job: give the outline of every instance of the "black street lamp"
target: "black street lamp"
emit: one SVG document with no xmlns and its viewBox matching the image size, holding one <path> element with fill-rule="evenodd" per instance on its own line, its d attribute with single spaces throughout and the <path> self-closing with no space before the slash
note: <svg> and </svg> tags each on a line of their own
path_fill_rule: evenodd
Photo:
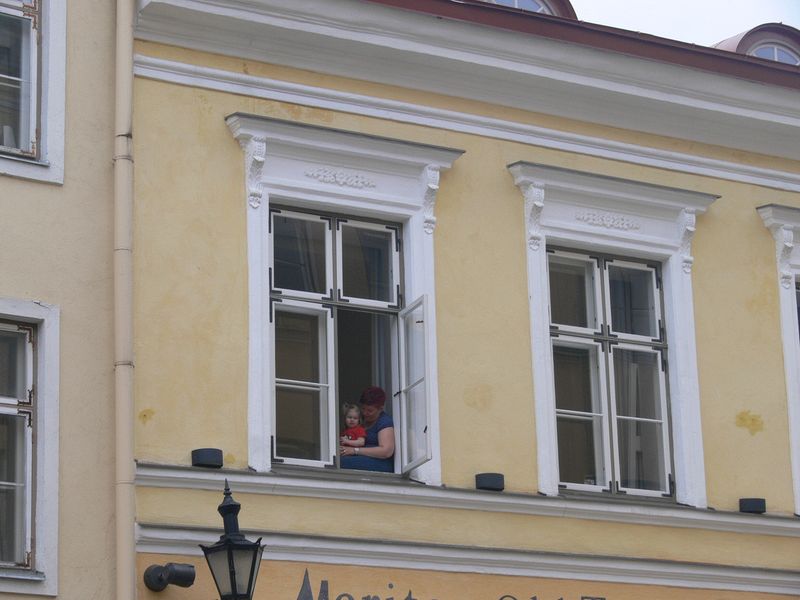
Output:
<svg viewBox="0 0 800 600">
<path fill-rule="evenodd" d="M 218 509 L 224 524 L 224 533 L 216 543 L 210 546 L 200 546 L 204 553 L 220 595 L 220 600 L 252 600 L 256 580 L 263 550 L 260 537 L 256 542 L 248 541 L 239 530 L 238 517 L 241 505 L 233 499 L 226 479 L 223 500 Z"/>
</svg>

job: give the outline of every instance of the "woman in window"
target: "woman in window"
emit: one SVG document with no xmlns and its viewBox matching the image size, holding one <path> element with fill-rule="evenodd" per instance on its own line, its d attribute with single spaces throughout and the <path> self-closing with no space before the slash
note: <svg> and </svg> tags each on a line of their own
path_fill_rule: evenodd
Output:
<svg viewBox="0 0 800 600">
<path fill-rule="evenodd" d="M 340 451 L 341 458 L 340 467 L 346 469 L 386 472 L 394 472 L 394 430 L 392 418 L 383 411 L 386 399 L 386 393 L 379 387 L 372 386 L 365 389 L 362 393 L 359 401 L 366 431 L 365 445 L 361 447 L 341 446 Z"/>
</svg>

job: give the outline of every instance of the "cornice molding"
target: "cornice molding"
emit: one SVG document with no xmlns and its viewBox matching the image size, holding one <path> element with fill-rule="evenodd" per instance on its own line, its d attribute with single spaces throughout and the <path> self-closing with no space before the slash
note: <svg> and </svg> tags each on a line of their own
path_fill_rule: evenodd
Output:
<svg viewBox="0 0 800 600">
<path fill-rule="evenodd" d="M 800 173 L 755 167 L 748 165 L 556 130 L 510 121 L 375 97 L 355 94 L 313 86 L 303 85 L 141 55 L 135 56 L 135 74 L 139 77 L 171 83 L 332 110 L 476 135 L 647 166 L 796 192 L 800 192 Z"/>
<path fill-rule="evenodd" d="M 402 542 L 389 542 L 330 537 L 297 535 L 270 531 L 252 530 L 244 532 L 250 537 L 261 537 L 266 547 L 262 560 L 351 565 L 367 561 L 369 566 L 460 573 L 470 573 L 622 583 L 687 588 L 699 588 L 794 595 L 800 587 L 800 573 L 792 571 L 653 560 L 526 551 L 504 549 Z M 199 543 L 207 544 L 218 535 L 219 531 L 203 528 L 174 527 L 141 523 L 136 526 L 137 552 L 191 556 L 200 556 Z"/>
<path fill-rule="evenodd" d="M 800 159 L 800 149 L 795 141 L 800 134 L 800 112 L 797 91 L 576 44 L 418 13 L 354 0 L 310 0 L 299 4 L 272 0 L 141 0 L 136 34 L 138 38 L 211 52 L 437 93 L 548 114 L 776 156 Z"/>
<path fill-rule="evenodd" d="M 765 515 L 758 516 L 656 504 L 603 501 L 504 493 L 496 493 L 421 485 L 407 482 L 351 481 L 338 478 L 311 477 L 229 470 L 212 471 L 183 466 L 138 463 L 136 472 L 135 486 L 178 489 L 219 490 L 226 478 L 239 493 L 303 497 L 481 511 L 616 522 L 641 525 L 700 529 L 745 534 L 800 538 L 800 518 Z"/>
</svg>

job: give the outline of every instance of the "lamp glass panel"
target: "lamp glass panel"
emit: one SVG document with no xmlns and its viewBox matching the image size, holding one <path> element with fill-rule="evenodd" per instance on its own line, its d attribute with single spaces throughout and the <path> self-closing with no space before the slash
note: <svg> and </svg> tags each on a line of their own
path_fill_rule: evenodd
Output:
<svg viewBox="0 0 800 600">
<path fill-rule="evenodd" d="M 227 547 L 222 546 L 206 552 L 206 558 L 220 594 L 222 596 L 230 595 L 232 591 L 230 576 Z"/>
<path fill-rule="evenodd" d="M 248 593 L 252 575 L 251 571 L 254 567 L 254 556 L 258 551 L 257 547 L 254 545 L 249 547 L 237 548 L 232 549 L 233 563 L 236 575 L 236 592 L 243 595 Z"/>
</svg>

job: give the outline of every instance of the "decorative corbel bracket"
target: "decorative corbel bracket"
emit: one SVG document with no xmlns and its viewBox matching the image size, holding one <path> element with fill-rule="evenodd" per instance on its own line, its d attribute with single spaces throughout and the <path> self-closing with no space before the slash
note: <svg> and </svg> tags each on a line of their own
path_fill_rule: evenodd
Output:
<svg viewBox="0 0 800 600">
<path fill-rule="evenodd" d="M 785 289 L 789 289 L 793 287 L 797 270 L 797 265 L 792 263 L 792 256 L 795 244 L 794 239 L 794 232 L 800 229 L 800 209 L 792 207 L 774 204 L 758 207 L 757 212 L 774 238 L 776 246 L 776 260 L 780 286 Z"/>
<path fill-rule="evenodd" d="M 248 203 L 251 208 L 256 209 L 260 207 L 262 202 L 263 196 L 262 176 L 266 158 L 266 139 L 262 137 L 251 137 L 241 142 L 246 155 L 247 181 L 246 179 Z"/>
<path fill-rule="evenodd" d="M 691 274 L 693 263 L 693 257 L 691 254 L 691 244 L 696 231 L 696 212 L 692 209 L 683 209 L 678 220 L 679 246 L 679 252 L 681 259 L 683 272 L 687 274 Z"/>
<path fill-rule="evenodd" d="M 544 184 L 536 182 L 524 182 L 519 184 L 524 197 L 526 222 L 527 242 L 528 248 L 535 251 L 540 249 L 544 240 L 544 236 L 541 225 L 541 215 L 544 207 L 545 191 Z"/>
<path fill-rule="evenodd" d="M 432 234 L 436 226 L 436 217 L 434 213 L 436 198 L 439 190 L 440 170 L 438 165 L 427 165 L 424 169 L 422 174 L 423 186 L 424 190 L 423 195 L 423 208 L 424 220 L 423 228 L 426 234 Z"/>
<path fill-rule="evenodd" d="M 771 231 L 776 243 L 776 258 L 781 286 L 787 290 L 791 287 L 795 279 L 790 264 L 791 257 L 794 246 L 794 229 L 788 225 L 772 226 Z"/>
</svg>

